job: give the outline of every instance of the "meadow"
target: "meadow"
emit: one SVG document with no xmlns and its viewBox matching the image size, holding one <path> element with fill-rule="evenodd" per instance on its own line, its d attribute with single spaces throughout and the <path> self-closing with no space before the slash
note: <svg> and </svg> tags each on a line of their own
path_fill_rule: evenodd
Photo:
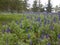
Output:
<svg viewBox="0 0 60 45">
<path fill-rule="evenodd" d="M 30 15 L 16 14 L 9 14 L 3 15 L 5 14 L 0 14 L 0 45 L 60 45 L 60 15 L 47 14 L 45 15 L 42 14 L 38 15 Z"/>
</svg>

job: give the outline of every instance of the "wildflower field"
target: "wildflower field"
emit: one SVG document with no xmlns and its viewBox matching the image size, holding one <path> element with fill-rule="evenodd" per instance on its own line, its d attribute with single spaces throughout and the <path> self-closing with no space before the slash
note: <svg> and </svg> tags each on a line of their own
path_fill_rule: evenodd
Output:
<svg viewBox="0 0 60 45">
<path fill-rule="evenodd" d="M 27 15 L 19 14 L 21 15 L 15 14 L 9 14 L 11 15 L 5 14 L 7 15 L 0 14 L 0 45 L 60 45 L 60 15 L 50 15 L 52 14 L 44 15 L 40 14 L 42 15 Z"/>
</svg>

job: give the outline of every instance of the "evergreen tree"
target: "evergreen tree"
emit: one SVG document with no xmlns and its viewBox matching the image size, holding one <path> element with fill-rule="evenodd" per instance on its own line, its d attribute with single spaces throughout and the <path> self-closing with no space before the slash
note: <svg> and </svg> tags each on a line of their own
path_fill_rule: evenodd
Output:
<svg viewBox="0 0 60 45">
<path fill-rule="evenodd" d="M 39 1 L 39 7 L 38 11 L 41 12 L 45 11 L 44 10 L 43 6 L 40 1 L 40 0 Z"/>
<path fill-rule="evenodd" d="M 48 4 L 46 8 L 47 10 L 47 12 L 51 12 L 52 10 L 51 0 L 48 0 Z"/>
<path fill-rule="evenodd" d="M 34 11 L 32 12 L 37 12 L 38 10 L 37 5 L 37 1 L 35 0 L 33 6 L 32 10 Z"/>
<path fill-rule="evenodd" d="M 6 11 L 4 12 L 8 11 L 7 12 L 9 11 L 13 13 L 14 11 L 18 12 L 22 12 L 23 8 L 24 4 L 23 6 L 23 1 L 21 0 L 0 0 L 0 11 Z"/>
<path fill-rule="evenodd" d="M 29 0 L 24 0 L 23 7 L 24 11 L 28 11 L 27 10 L 28 3 L 26 2 Z"/>
<path fill-rule="evenodd" d="M 39 1 L 39 10 L 40 12 L 41 5 L 40 4 L 40 0 Z"/>
</svg>

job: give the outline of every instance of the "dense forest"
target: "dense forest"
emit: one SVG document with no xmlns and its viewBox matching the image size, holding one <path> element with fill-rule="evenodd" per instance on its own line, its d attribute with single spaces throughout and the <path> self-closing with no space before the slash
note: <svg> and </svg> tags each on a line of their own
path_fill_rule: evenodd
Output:
<svg viewBox="0 0 60 45">
<path fill-rule="evenodd" d="M 12 12 L 10 13 L 16 12 L 20 12 L 29 11 L 30 9 L 29 10 L 30 4 L 27 2 L 30 0 L 0 0 L 0 11 L 3 12 Z M 43 3 L 42 5 L 40 0 L 39 0 L 39 4 L 37 1 L 38 0 L 34 0 L 31 10 L 31 11 L 36 12 L 38 11 L 41 12 L 45 11 L 50 12 L 52 11 L 52 7 L 51 0 L 48 0 L 48 3 L 46 7 L 44 7 L 43 8 Z M 38 3 L 38 4 L 37 5 L 37 3 Z M 45 9 L 46 8 L 46 11 Z"/>
</svg>

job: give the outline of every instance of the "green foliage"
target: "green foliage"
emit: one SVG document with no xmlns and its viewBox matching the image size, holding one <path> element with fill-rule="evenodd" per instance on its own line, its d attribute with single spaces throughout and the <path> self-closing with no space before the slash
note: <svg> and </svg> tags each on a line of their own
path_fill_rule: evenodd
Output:
<svg viewBox="0 0 60 45">
<path fill-rule="evenodd" d="M 49 43 L 52 45 L 58 45 L 60 40 L 58 36 L 59 33 L 60 35 L 60 22 L 58 18 L 58 15 L 21 15 L 15 14 L 17 15 L 13 14 L 9 14 L 11 15 L 1 15 L 0 18 L 0 23 L 1 21 L 0 26 L 0 45 L 31 45 L 29 44 L 34 45 L 47 45 Z M 57 20 L 52 20 L 55 19 Z M 48 22 L 48 20 L 49 20 L 49 21 Z M 45 23 L 45 21 L 46 21 L 46 22 Z"/>
</svg>

